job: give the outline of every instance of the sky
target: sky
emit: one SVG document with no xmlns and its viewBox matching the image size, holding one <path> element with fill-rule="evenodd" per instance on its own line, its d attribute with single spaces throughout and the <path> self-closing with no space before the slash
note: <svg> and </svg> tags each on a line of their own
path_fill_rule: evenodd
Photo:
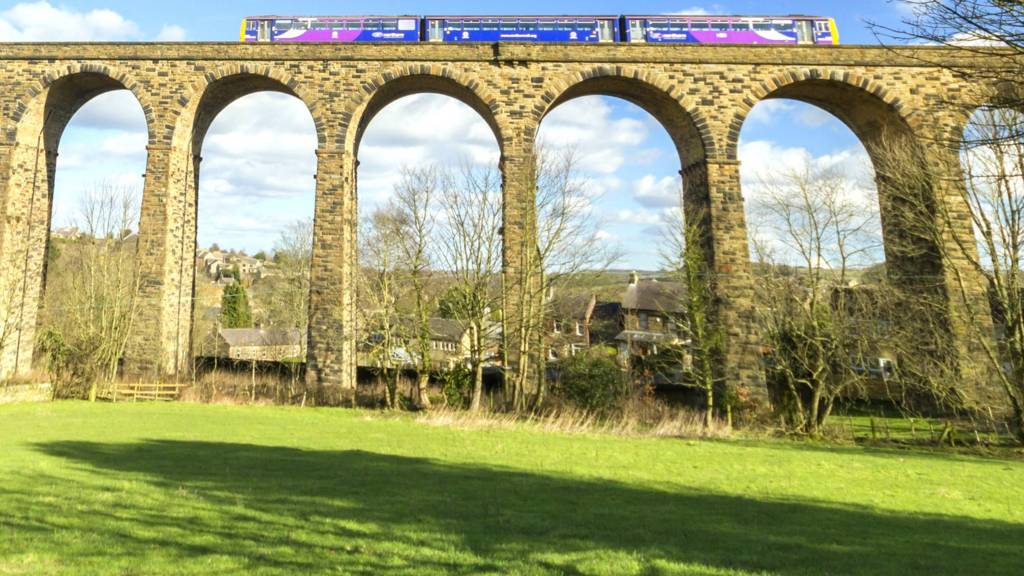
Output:
<svg viewBox="0 0 1024 576">
<path fill-rule="evenodd" d="M 203 145 L 199 198 L 199 246 L 272 251 L 281 230 L 292 221 L 313 216 L 316 140 L 312 120 L 301 102 L 287 95 L 260 93 L 235 101 L 216 118 Z M 541 128 L 541 139 L 578 149 L 583 175 L 590 185 L 592 210 L 601 221 L 601 237 L 625 251 L 616 268 L 652 270 L 662 264 L 656 249 L 664 213 L 679 204 L 679 159 L 663 127 L 643 110 L 617 98 L 594 96 L 569 101 L 547 116 Z M 294 2 L 239 1 L 163 3 L 113 0 L 92 1 L 0 2 L 0 41 L 236 41 L 241 18 L 254 14 L 481 14 L 478 2 Z M 361 216 L 386 202 L 398 175 L 396 166 L 468 161 L 497 164 L 497 143 L 483 120 L 463 103 L 442 96 L 416 95 L 392 103 L 371 122 L 360 148 L 359 197 Z M 74 223 L 82 194 L 103 184 L 142 188 L 146 139 L 143 112 L 130 93 L 119 91 L 95 97 L 74 116 L 60 144 L 54 203 L 54 228 Z M 748 203 L 757 198 L 760 179 L 774 168 L 812 162 L 820 166 L 838 166 L 862 179 L 871 170 L 862 146 L 844 124 L 817 108 L 793 100 L 759 103 L 743 126 L 740 149 L 744 193 Z M 865 20 L 894 25 L 908 13 L 904 4 L 882 0 L 832 1 L 726 1 L 706 3 L 683 2 L 491 2 L 488 12 L 515 14 L 585 13 L 620 14 L 626 5 L 630 13 L 812 14 L 836 17 L 843 44 L 877 43 Z M 851 194 L 870 197 L 869 186 L 851 188 Z"/>
</svg>

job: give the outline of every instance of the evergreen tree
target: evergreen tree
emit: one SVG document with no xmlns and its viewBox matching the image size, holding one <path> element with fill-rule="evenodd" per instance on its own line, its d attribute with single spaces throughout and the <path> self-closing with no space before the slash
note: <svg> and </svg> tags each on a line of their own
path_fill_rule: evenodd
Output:
<svg viewBox="0 0 1024 576">
<path fill-rule="evenodd" d="M 245 328 L 252 327 L 252 315 L 246 290 L 237 280 L 235 282 L 224 287 L 221 303 L 221 323 L 224 328 Z"/>
</svg>

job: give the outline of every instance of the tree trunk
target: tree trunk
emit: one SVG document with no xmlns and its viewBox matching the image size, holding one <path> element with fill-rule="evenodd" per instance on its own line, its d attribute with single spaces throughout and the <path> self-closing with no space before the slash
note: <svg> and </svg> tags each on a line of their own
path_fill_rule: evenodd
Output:
<svg viewBox="0 0 1024 576">
<path fill-rule="evenodd" d="M 429 410 L 431 407 L 431 402 L 429 396 L 429 372 L 423 370 L 418 373 L 417 378 L 417 404 L 420 409 L 425 410 Z"/>
</svg>

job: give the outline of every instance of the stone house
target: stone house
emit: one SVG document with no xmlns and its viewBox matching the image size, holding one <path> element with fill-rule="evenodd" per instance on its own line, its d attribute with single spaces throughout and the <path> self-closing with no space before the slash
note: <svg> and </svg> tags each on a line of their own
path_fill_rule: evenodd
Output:
<svg viewBox="0 0 1024 576">
<path fill-rule="evenodd" d="M 622 329 L 615 337 L 621 363 L 628 363 L 634 359 L 658 354 L 661 349 L 671 346 L 683 346 L 685 314 L 685 287 L 677 282 L 661 282 L 655 279 L 641 280 L 636 272 L 633 272 L 621 301 Z"/>
<path fill-rule="evenodd" d="M 431 316 L 429 320 L 430 340 L 430 358 L 435 367 L 449 369 L 460 364 L 466 364 L 471 352 L 471 336 L 468 326 L 459 321 Z M 412 342 L 416 331 L 415 319 L 411 317 L 404 317 L 397 328 L 395 336 L 399 340 L 392 353 L 392 361 L 398 364 L 411 365 L 415 363 L 418 353 L 415 342 Z M 375 348 L 385 340 L 379 329 L 370 328 L 366 331 L 359 348 L 359 366 L 372 367 L 376 365 L 373 356 Z"/>
<path fill-rule="evenodd" d="M 219 328 L 212 336 L 214 342 L 204 348 L 210 356 L 237 361 L 279 362 L 287 360 L 298 359 L 304 360 L 304 336 L 301 330 L 295 329 L 229 328 Z"/>
<path fill-rule="evenodd" d="M 549 313 L 545 322 L 545 329 L 547 345 L 547 359 L 552 362 L 571 357 L 591 347 L 591 322 L 597 301 L 595 294 L 560 295 L 549 295 L 548 301 Z"/>
</svg>

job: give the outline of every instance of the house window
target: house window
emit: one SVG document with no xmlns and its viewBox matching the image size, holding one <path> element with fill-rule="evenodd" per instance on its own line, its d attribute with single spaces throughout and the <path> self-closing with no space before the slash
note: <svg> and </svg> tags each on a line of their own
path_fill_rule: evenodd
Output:
<svg viewBox="0 0 1024 576">
<path fill-rule="evenodd" d="M 576 323 L 575 321 L 575 334 L 578 336 L 583 336 L 583 327 L 581 323 L 577 321 Z"/>
<path fill-rule="evenodd" d="M 557 321 L 553 321 L 553 333 L 557 334 L 561 333 L 561 327 L 560 322 L 556 320 Z"/>
<path fill-rule="evenodd" d="M 649 315 L 645 312 L 641 312 L 639 315 L 639 326 L 641 330 L 649 330 Z"/>
<path fill-rule="evenodd" d="M 554 361 L 558 359 L 557 351 L 553 348 L 549 348 L 548 353 L 548 358 L 550 361 Z"/>
<path fill-rule="evenodd" d="M 573 344 L 572 346 L 571 344 L 571 355 L 574 357 L 579 353 L 583 351 L 583 346 L 577 344 Z"/>
</svg>

